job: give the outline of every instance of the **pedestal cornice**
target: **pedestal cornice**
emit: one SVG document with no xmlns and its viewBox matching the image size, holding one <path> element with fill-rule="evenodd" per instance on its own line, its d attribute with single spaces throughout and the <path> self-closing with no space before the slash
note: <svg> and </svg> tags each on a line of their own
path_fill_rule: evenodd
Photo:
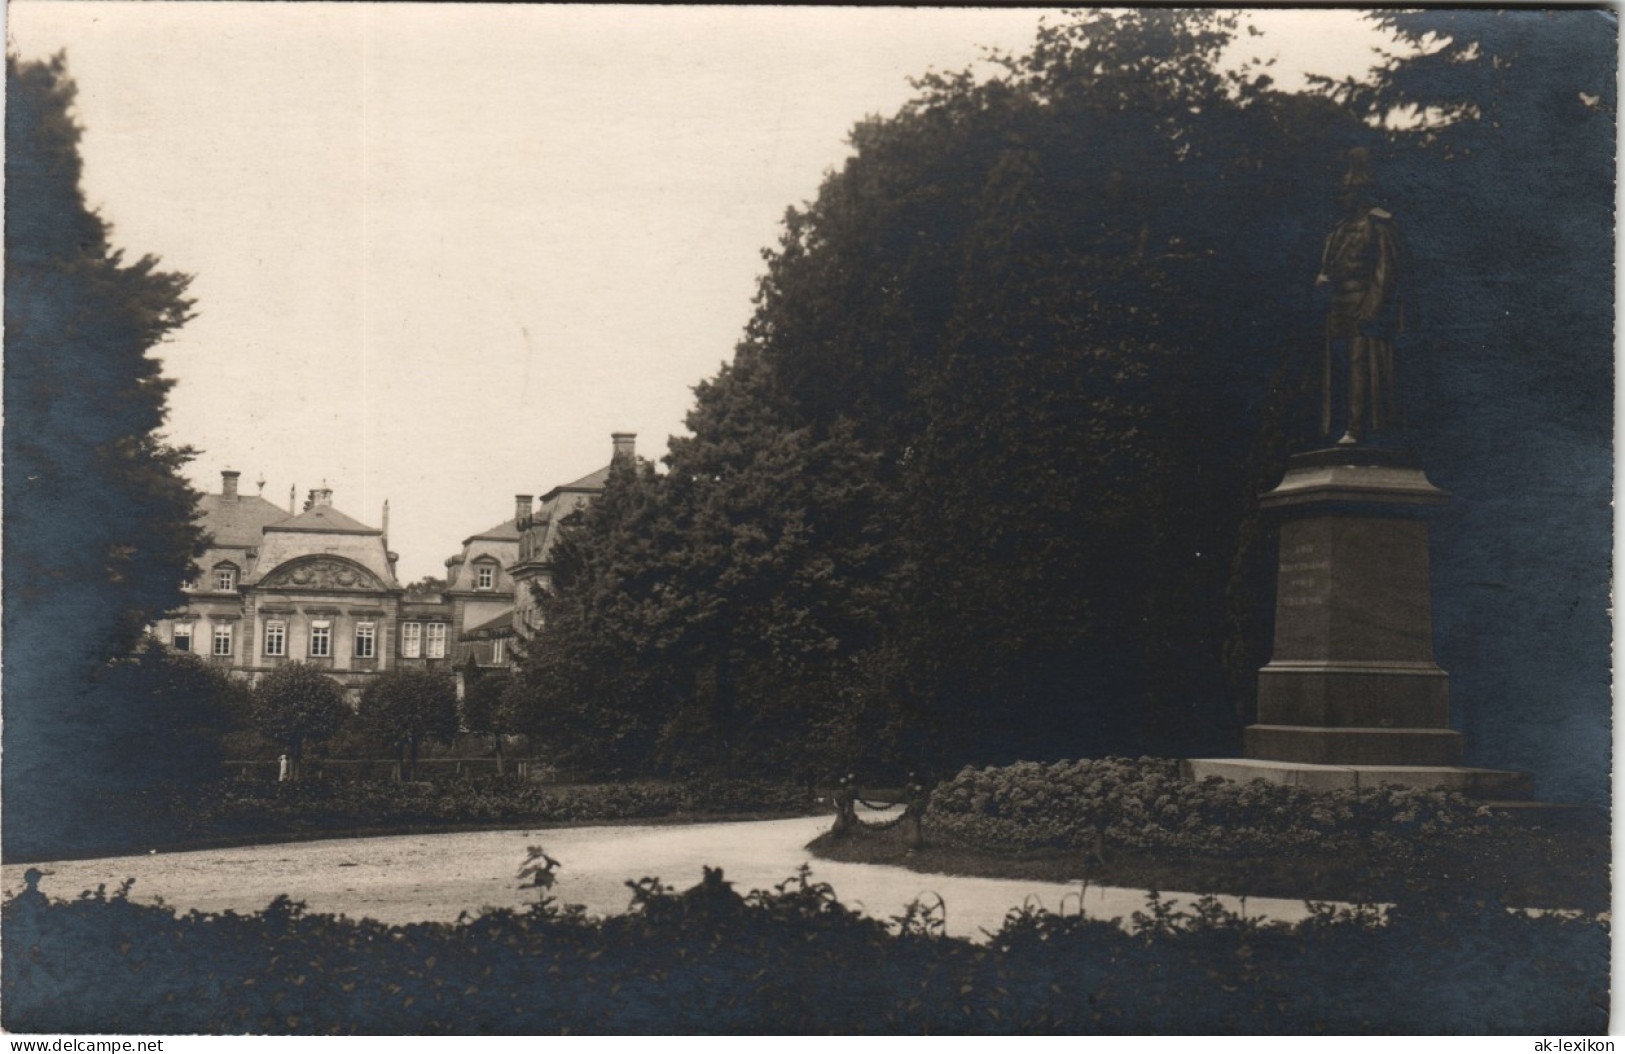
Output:
<svg viewBox="0 0 1625 1054">
<path fill-rule="evenodd" d="M 1318 450 L 1292 456 L 1281 483 L 1261 497 L 1260 506 L 1268 509 L 1297 507 L 1330 502 L 1369 505 L 1442 505 L 1449 501 L 1449 493 L 1431 484 L 1416 457 L 1407 452 L 1374 448 L 1349 447 Z"/>
</svg>

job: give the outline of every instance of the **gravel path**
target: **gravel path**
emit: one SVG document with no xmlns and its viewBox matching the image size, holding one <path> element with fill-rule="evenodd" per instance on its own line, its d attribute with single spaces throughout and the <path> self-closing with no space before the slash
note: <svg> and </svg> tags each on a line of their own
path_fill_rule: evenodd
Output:
<svg viewBox="0 0 1625 1054">
<path fill-rule="evenodd" d="M 828 815 L 780 820 L 676 826 L 620 826 L 400 836 L 308 842 L 39 864 L 48 875 L 40 889 L 54 898 L 71 898 L 102 883 L 110 889 L 133 876 L 132 900 L 211 912 L 260 910 L 280 893 L 306 902 L 307 910 L 398 923 L 452 920 L 485 907 L 520 907 L 535 900 L 534 892 L 520 890 L 514 877 L 530 845 L 541 845 L 562 864 L 554 894 L 563 903 L 579 903 L 598 916 L 626 911 L 630 898 L 624 882 L 651 875 L 681 889 L 699 881 L 702 865 L 720 866 L 739 892 L 773 887 L 808 862 L 816 879 L 830 883 L 842 902 L 880 919 L 899 915 L 914 898 L 944 899 L 948 933 L 972 938 L 999 927 L 1006 912 L 1029 901 L 1071 913 L 1078 911 L 1079 884 L 918 874 L 898 867 L 814 860 L 803 847 L 831 823 Z M 1083 908 L 1093 917 L 1126 919 L 1145 904 L 1142 891 L 1090 887 Z M 1305 915 L 1302 902 L 1250 897 L 1246 913 L 1291 921 Z M 25 864 L 0 867 L 0 887 L 8 897 L 21 890 Z"/>
</svg>

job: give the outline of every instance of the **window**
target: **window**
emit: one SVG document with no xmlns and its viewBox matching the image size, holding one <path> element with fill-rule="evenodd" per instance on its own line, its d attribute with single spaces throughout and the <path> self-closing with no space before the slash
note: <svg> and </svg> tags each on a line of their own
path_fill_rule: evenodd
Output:
<svg viewBox="0 0 1625 1054">
<path fill-rule="evenodd" d="M 173 646 L 177 651 L 190 652 L 194 649 L 192 643 L 193 627 L 191 623 L 176 623 L 173 630 Z"/>
<path fill-rule="evenodd" d="M 445 658 L 446 648 L 446 623 L 428 623 L 427 628 L 427 638 L 425 652 L 425 658 Z"/>
<path fill-rule="evenodd" d="M 481 565 L 476 568 L 476 588 L 480 590 L 490 590 L 494 588 L 495 582 L 495 568 L 491 565 Z"/>
<path fill-rule="evenodd" d="M 402 622 L 401 627 L 401 657 L 406 658 L 421 658 L 421 624 L 417 622 Z"/>
<path fill-rule="evenodd" d="M 286 655 L 286 621 L 278 619 L 266 621 L 264 639 L 264 655 L 278 657 Z"/>
<path fill-rule="evenodd" d="M 492 664 L 498 664 L 504 662 L 505 642 L 503 639 L 495 639 L 492 644 Z"/>
<path fill-rule="evenodd" d="M 233 654 L 233 633 L 231 624 L 216 624 L 213 629 L 213 645 L 212 654 L 216 656 L 229 656 Z"/>
<path fill-rule="evenodd" d="M 357 622 L 355 628 L 354 657 L 364 659 L 370 659 L 375 657 L 375 624 L 371 622 Z"/>
<path fill-rule="evenodd" d="M 214 572 L 215 591 L 233 591 L 236 586 L 236 569 L 229 567 L 217 567 Z"/>
<path fill-rule="evenodd" d="M 312 620 L 311 625 L 308 656 L 319 658 L 332 657 L 332 632 L 330 620 Z"/>
</svg>

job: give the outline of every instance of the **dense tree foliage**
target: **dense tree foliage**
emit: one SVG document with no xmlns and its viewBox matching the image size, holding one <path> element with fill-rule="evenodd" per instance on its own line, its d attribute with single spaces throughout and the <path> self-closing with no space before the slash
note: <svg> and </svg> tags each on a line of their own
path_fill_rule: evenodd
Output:
<svg viewBox="0 0 1625 1054">
<path fill-rule="evenodd" d="M 405 779 L 414 779 L 419 747 L 426 741 L 446 743 L 458 732 L 459 716 L 455 681 L 449 673 L 434 669 L 394 668 L 374 677 L 363 690 L 357 716 L 361 725 L 377 739 L 400 750 Z"/>
<path fill-rule="evenodd" d="M 298 779 L 306 748 L 329 738 L 352 716 L 341 685 L 317 667 L 296 662 L 278 667 L 254 685 L 251 696 L 251 721 L 262 736 L 278 745 L 287 755 L 290 779 Z"/>
<path fill-rule="evenodd" d="M 124 726 L 118 752 L 103 763 L 113 767 L 113 773 L 103 772 L 102 778 L 115 786 L 135 786 L 155 780 L 173 784 L 199 784 L 221 778 L 225 737 L 248 724 L 251 708 L 249 686 L 200 656 L 176 652 L 148 636 L 129 657 L 115 661 L 100 677 L 106 695 L 143 716 L 141 724 Z"/>
<path fill-rule="evenodd" d="M 1381 16 L 1405 39 L 1427 48 L 1423 55 L 1393 65 L 1371 90 L 1345 92 L 1349 105 L 1368 117 L 1410 106 L 1427 115 L 1420 126 L 1392 132 L 1383 170 L 1418 263 L 1414 292 L 1421 323 L 1405 357 L 1414 391 L 1411 431 L 1433 479 L 1454 495 L 1434 529 L 1435 624 L 1440 664 L 1451 672 L 1455 719 L 1467 736 L 1469 756 L 1480 763 L 1536 771 L 1539 794 L 1560 800 L 1607 801 L 1610 758 L 1612 484 L 1617 13 L 1598 11 L 1439 11 Z"/>
<path fill-rule="evenodd" d="M 4 455 L 5 837 L 8 848 L 47 834 L 49 826 L 88 792 L 119 789 L 114 773 L 143 781 L 140 766 L 125 764 L 132 737 L 169 722 L 163 699 L 131 681 L 129 667 L 109 679 L 109 663 L 131 652 L 147 625 L 183 600 L 180 588 L 201 549 L 199 528 L 192 522 L 197 496 L 179 474 L 192 452 L 168 445 L 161 433 L 170 385 L 152 351 L 189 317 L 188 277 L 161 271 L 151 255 L 131 263 L 112 245 L 109 225 L 86 206 L 80 187 L 79 130 L 71 114 L 74 90 L 62 60 L 23 62 L 8 56 L 6 121 Z"/>
<path fill-rule="evenodd" d="M 1263 324 L 1302 296 L 1314 246 L 1252 248 L 1272 231 L 1317 211 L 1325 173 L 1359 126 L 1329 103 L 1273 97 L 1261 81 L 1215 67 L 1230 24 L 1219 15 L 1101 15 L 1044 29 L 1037 48 L 985 84 L 966 76 L 928 78 L 903 113 L 855 129 L 855 155 L 807 208 L 790 212 L 735 362 L 699 389 L 690 438 L 674 442 L 669 475 L 648 480 L 641 527 L 618 517 L 607 499 L 572 544 L 630 568 L 612 587 L 596 574 L 560 576 L 541 656 L 570 655 L 555 613 L 579 603 L 580 582 L 631 608 L 661 597 L 637 578 L 652 565 L 611 535 L 623 529 L 667 565 L 671 602 L 652 605 L 668 632 L 655 649 L 670 668 L 658 687 L 677 696 L 663 713 L 639 700 L 626 710 L 661 721 L 663 740 L 707 740 L 715 756 L 747 744 L 752 764 L 864 765 L 1130 748 L 1144 735 L 1148 696 L 1194 721 L 1154 723 L 1208 734 L 1233 722 L 1219 663 L 1224 594 L 1237 525 L 1244 518 L 1256 403 L 1293 332 Z M 592 645 L 615 655 L 615 616 L 590 621 Z M 670 762 L 701 762 L 693 749 L 661 755 Z M 1193 655 L 1177 669 L 1162 660 L 1179 648 Z"/>
<path fill-rule="evenodd" d="M 930 75 L 898 115 L 857 125 L 852 156 L 807 206 L 790 210 L 735 360 L 698 389 L 689 438 L 674 440 L 667 473 L 624 471 L 565 541 L 526 683 L 546 743 L 613 768 L 839 768 L 1142 752 L 1232 750 L 1269 642 L 1275 544 L 1255 497 L 1279 478 L 1287 453 L 1312 446 L 1323 313 L 1311 290 L 1347 149 L 1364 145 L 1378 157 L 1379 196 L 1413 232 L 1422 320 L 1402 353 L 1415 442 L 1445 487 L 1484 477 L 1440 522 L 1440 626 L 1466 643 L 1441 655 L 1463 686 L 1535 685 L 1556 671 L 1575 693 L 1552 720 L 1570 730 L 1606 715 L 1605 655 L 1508 650 L 1530 617 L 1493 610 L 1494 582 L 1564 581 L 1530 611 L 1568 603 L 1587 647 L 1603 632 L 1601 500 L 1562 527 L 1566 550 L 1544 550 L 1527 535 L 1552 520 L 1567 468 L 1606 496 L 1608 182 L 1614 91 L 1603 71 L 1611 55 L 1570 16 L 1435 13 L 1381 18 L 1428 48 L 1394 63 L 1377 84 L 1279 93 L 1260 69 L 1220 65 L 1236 22 L 1220 12 L 1086 12 L 1046 23 L 1030 53 L 1004 58 L 998 76 Z M 1510 698 L 1503 707 L 1497 763 L 1526 766 Z M 1429 112 L 1422 126 L 1391 120 L 1407 105 Z M 1530 574 L 1505 567 L 1529 547 Z"/>
</svg>

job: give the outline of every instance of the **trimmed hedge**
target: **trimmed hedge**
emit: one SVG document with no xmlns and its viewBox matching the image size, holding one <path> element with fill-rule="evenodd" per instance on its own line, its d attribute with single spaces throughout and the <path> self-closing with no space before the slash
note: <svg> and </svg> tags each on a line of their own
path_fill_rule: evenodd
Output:
<svg viewBox="0 0 1625 1054">
<path fill-rule="evenodd" d="M 1240 918 L 1207 899 L 1180 913 L 1154 895 L 1128 926 L 1020 910 L 984 946 L 940 936 L 940 915 L 916 907 L 889 927 L 848 910 L 804 871 L 771 892 L 738 897 L 716 871 L 683 895 L 647 880 L 634 884 L 631 914 L 594 921 L 545 901 L 528 912 L 495 911 L 454 924 L 391 926 L 306 913 L 284 897 L 254 916 L 183 914 L 98 891 L 64 903 L 26 892 L 0 908 L 4 937 L 2 1025 L 11 1032 L 134 1033 L 534 1034 L 539 1033 L 1385 1033 L 1602 1034 L 1607 1030 L 1609 940 L 1606 927 L 1586 920 L 1515 914 L 1495 904 L 1433 900 L 1398 905 L 1383 920 L 1375 911 L 1317 908 L 1310 919 L 1291 926 Z"/>
<path fill-rule="evenodd" d="M 196 825 L 300 830 L 415 825 L 543 824 L 648 819 L 684 814 L 728 815 L 763 812 L 806 812 L 811 806 L 805 789 L 736 781 L 649 782 L 614 784 L 555 785 L 497 777 L 473 777 L 429 783 L 395 783 L 379 781 L 329 781 L 271 784 L 249 781 L 226 783 L 217 796 L 197 802 Z"/>
<path fill-rule="evenodd" d="M 225 840 L 271 840 L 331 832 L 377 831 L 421 827 L 440 828 L 518 826 L 620 821 L 682 816 L 802 815 L 822 810 L 804 788 L 736 780 L 563 785 L 489 776 L 412 783 L 343 779 L 280 783 L 238 778 L 198 788 L 167 789 L 105 801 L 81 829 L 63 826 L 54 853 L 110 855 L 159 847 Z M 44 851 L 31 859 L 51 859 Z"/>
</svg>

